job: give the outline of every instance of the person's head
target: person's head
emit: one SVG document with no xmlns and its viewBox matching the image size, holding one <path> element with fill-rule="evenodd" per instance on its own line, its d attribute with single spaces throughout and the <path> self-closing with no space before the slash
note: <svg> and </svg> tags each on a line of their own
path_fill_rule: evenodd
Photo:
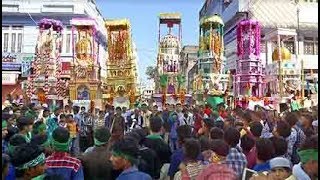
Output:
<svg viewBox="0 0 320 180">
<path fill-rule="evenodd" d="M 111 135 L 109 129 L 105 127 L 103 127 L 96 129 L 94 132 L 94 145 L 97 146 L 104 146 L 108 144 L 109 139 Z"/>
<path fill-rule="evenodd" d="M 116 107 L 116 113 L 117 115 L 121 115 L 122 114 L 122 110 L 121 107 Z"/>
<path fill-rule="evenodd" d="M 265 162 L 273 158 L 274 154 L 274 148 L 272 143 L 271 140 L 264 138 L 258 138 L 256 142 L 257 159 L 257 160 L 263 162 Z"/>
<path fill-rule="evenodd" d="M 127 110 L 127 107 L 122 107 L 122 111 L 124 114 Z"/>
<path fill-rule="evenodd" d="M 78 114 L 80 110 L 80 107 L 78 106 L 73 106 L 73 110 L 74 114 Z"/>
<path fill-rule="evenodd" d="M 7 121 L 6 120 L 2 120 L 2 139 L 4 139 L 8 133 L 7 125 Z"/>
<path fill-rule="evenodd" d="M 220 139 L 216 139 L 211 142 L 211 150 L 215 153 L 213 153 L 211 161 L 214 163 L 218 163 L 219 162 L 224 161 L 229 152 L 229 145 L 224 141 Z"/>
<path fill-rule="evenodd" d="M 65 111 L 70 111 L 70 106 L 69 105 L 65 105 L 64 108 Z"/>
<path fill-rule="evenodd" d="M 306 139 L 304 143 L 298 152 L 300 159 L 300 161 L 305 172 L 311 177 L 318 177 L 318 135 L 315 135 L 311 137 Z"/>
<path fill-rule="evenodd" d="M 67 122 L 71 123 L 72 122 L 74 121 L 73 116 L 72 114 L 67 114 L 66 117 Z"/>
<path fill-rule="evenodd" d="M 192 130 L 190 126 L 186 125 L 182 125 L 178 127 L 177 130 L 178 142 L 181 146 L 184 143 L 185 139 L 193 137 L 192 136 Z"/>
<path fill-rule="evenodd" d="M 20 134 L 16 134 L 14 135 L 9 139 L 8 152 L 10 156 L 12 156 L 15 150 L 15 148 L 27 143 L 27 142 L 24 136 Z"/>
<path fill-rule="evenodd" d="M 276 136 L 280 136 L 284 138 L 286 138 L 290 136 L 291 132 L 291 128 L 290 125 L 285 121 L 281 120 L 277 122 L 277 125 L 275 133 Z"/>
<path fill-rule="evenodd" d="M 138 152 L 139 150 L 137 142 L 134 140 L 129 138 L 125 138 L 120 140 L 115 142 L 115 143 L 112 147 L 112 154 L 110 158 L 111 161 L 114 169 L 117 170 L 123 170 L 132 167 L 135 163 L 136 160 L 138 156 Z"/>
<path fill-rule="evenodd" d="M 41 135 L 37 135 L 33 136 L 30 143 L 37 145 L 43 148 L 45 153 L 47 156 L 51 154 L 53 151 L 50 145 L 50 141 L 49 137 L 45 134 L 39 134 Z"/>
<path fill-rule="evenodd" d="M 146 103 L 142 103 L 141 108 L 141 109 L 143 112 L 147 112 L 148 108 L 148 105 Z"/>
<path fill-rule="evenodd" d="M 203 131 L 205 134 L 209 134 L 210 132 L 210 130 L 213 126 L 214 128 L 214 120 L 210 118 L 206 118 L 204 119 L 203 119 L 202 123 L 202 127 Z"/>
<path fill-rule="evenodd" d="M 199 141 L 197 139 L 189 138 L 190 139 L 186 139 L 183 145 L 183 151 L 184 157 L 185 157 L 187 161 L 189 161 L 193 162 L 197 160 L 197 158 L 201 152 L 201 149 Z"/>
<path fill-rule="evenodd" d="M 25 116 L 22 116 L 18 118 L 17 122 L 17 126 L 20 132 L 22 132 L 27 133 L 32 131 L 33 125 L 33 119 Z"/>
<path fill-rule="evenodd" d="M 162 123 L 162 119 L 161 118 L 157 116 L 154 116 L 150 118 L 150 129 L 152 133 L 161 133 L 163 125 Z"/>
<path fill-rule="evenodd" d="M 4 178 L 8 175 L 9 169 L 9 164 L 10 160 L 8 155 L 2 153 L 2 179 L 6 179 Z"/>
<path fill-rule="evenodd" d="M 277 157 L 270 160 L 270 166 L 271 170 L 270 174 L 273 180 L 283 180 L 288 178 L 292 173 L 291 167 L 292 167 L 291 163 L 288 159 L 281 157 Z"/>
<path fill-rule="evenodd" d="M 312 126 L 313 118 L 312 114 L 303 113 L 300 118 L 300 122 L 302 126 L 308 128 L 306 127 L 310 127 Z"/>
<path fill-rule="evenodd" d="M 60 121 L 65 122 L 66 122 L 66 115 L 65 114 L 61 114 L 59 117 Z"/>
<path fill-rule="evenodd" d="M 220 128 L 216 127 L 212 127 L 214 128 L 211 128 L 210 133 L 210 140 L 218 139 L 222 139 L 223 140 L 224 135 L 224 131 Z"/>
<path fill-rule="evenodd" d="M 65 128 L 61 127 L 59 127 L 55 129 L 52 134 L 52 140 L 51 144 L 54 150 L 54 151 L 59 152 L 68 152 L 70 143 L 70 135 L 69 131 Z"/>
<path fill-rule="evenodd" d="M 252 112 L 248 110 L 247 109 L 241 117 L 241 119 L 244 125 L 249 125 L 252 121 L 253 117 L 252 116 Z"/>
<path fill-rule="evenodd" d="M 44 174 L 45 168 L 45 154 L 43 153 L 43 149 L 38 146 L 33 144 L 27 143 L 16 148 L 12 155 L 11 160 L 12 163 L 15 168 L 16 176 L 18 178 L 31 179 L 40 175 Z"/>
<path fill-rule="evenodd" d="M 43 117 L 45 118 L 49 117 L 50 113 L 50 110 L 47 108 L 46 107 L 43 111 Z"/>
<path fill-rule="evenodd" d="M 250 152 L 252 148 L 253 148 L 255 144 L 255 140 L 251 137 L 246 134 L 247 135 L 242 136 L 240 142 L 241 140 L 241 144 L 240 145 L 243 151 L 246 153 Z"/>
<path fill-rule="evenodd" d="M 33 129 L 32 133 L 35 135 L 42 134 L 40 135 L 45 134 L 46 134 L 46 127 L 45 123 L 41 121 L 37 121 L 35 124 L 34 122 Z"/>
<path fill-rule="evenodd" d="M 182 108 L 181 103 L 177 103 L 176 106 L 177 113 L 178 112 L 182 112 Z"/>
<path fill-rule="evenodd" d="M 274 157 L 279 157 L 284 156 L 287 152 L 288 143 L 287 142 L 283 137 L 278 137 L 274 136 L 270 138 L 270 139 L 273 144 L 274 150 L 275 150 Z"/>
<path fill-rule="evenodd" d="M 284 118 L 284 120 L 291 126 L 289 127 L 293 127 L 295 124 L 296 126 L 296 124 L 299 120 L 297 114 L 293 112 L 290 112 L 286 114 Z"/>
<path fill-rule="evenodd" d="M 227 144 L 231 147 L 236 147 L 239 142 L 240 137 L 240 133 L 236 128 L 230 127 L 232 128 L 228 128 L 224 133 L 224 139 Z"/>
<path fill-rule="evenodd" d="M 81 113 L 83 113 L 87 110 L 86 109 L 83 105 L 80 109 Z"/>
<path fill-rule="evenodd" d="M 223 103 L 221 103 L 217 105 L 218 112 L 219 111 L 224 111 L 225 109 L 225 104 Z"/>
<path fill-rule="evenodd" d="M 261 123 L 258 121 L 254 121 L 250 123 L 249 128 L 250 126 L 250 131 L 255 138 L 259 138 L 261 135 L 263 127 Z"/>
<path fill-rule="evenodd" d="M 59 107 L 56 107 L 54 111 L 54 115 L 58 117 L 61 113 L 62 111 L 63 110 Z"/>
</svg>

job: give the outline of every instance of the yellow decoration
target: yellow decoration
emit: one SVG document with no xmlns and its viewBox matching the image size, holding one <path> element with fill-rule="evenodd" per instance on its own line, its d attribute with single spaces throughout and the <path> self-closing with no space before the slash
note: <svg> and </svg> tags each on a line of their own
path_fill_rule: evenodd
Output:
<svg viewBox="0 0 320 180">
<path fill-rule="evenodd" d="M 280 48 L 281 50 L 280 49 L 281 53 L 281 58 L 283 61 L 290 60 L 291 60 L 291 53 L 287 48 L 283 47 Z M 275 61 L 279 61 L 279 48 L 278 48 L 274 50 L 272 54 L 272 60 Z"/>
<path fill-rule="evenodd" d="M 212 15 L 214 16 L 206 16 L 200 19 L 200 24 L 201 26 L 210 24 L 211 23 L 216 23 L 220 24 L 224 26 L 224 25 L 223 21 L 221 17 L 217 15 Z"/>
</svg>

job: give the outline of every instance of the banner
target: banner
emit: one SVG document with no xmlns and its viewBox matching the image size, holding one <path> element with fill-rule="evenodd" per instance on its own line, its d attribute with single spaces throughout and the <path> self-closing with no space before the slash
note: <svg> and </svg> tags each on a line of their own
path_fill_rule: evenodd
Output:
<svg viewBox="0 0 320 180">
<path fill-rule="evenodd" d="M 213 109 L 216 109 L 218 104 L 224 103 L 224 98 L 217 96 L 209 96 L 206 101 Z"/>
<path fill-rule="evenodd" d="M 15 85 L 17 82 L 18 74 L 2 74 L 2 85 Z"/>
<path fill-rule="evenodd" d="M 164 74 L 165 75 L 161 75 L 160 78 L 160 86 L 165 87 L 167 85 L 168 81 L 168 75 Z"/>
</svg>

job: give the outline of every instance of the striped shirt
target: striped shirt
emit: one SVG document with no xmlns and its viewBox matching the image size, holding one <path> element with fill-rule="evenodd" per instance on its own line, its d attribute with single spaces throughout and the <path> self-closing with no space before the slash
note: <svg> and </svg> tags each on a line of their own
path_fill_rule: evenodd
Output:
<svg viewBox="0 0 320 180">
<path fill-rule="evenodd" d="M 204 165 L 199 161 L 195 163 L 188 163 L 186 167 L 186 173 L 182 173 L 182 171 L 181 170 L 176 173 L 174 177 L 174 180 L 180 180 L 184 178 L 183 176 L 188 176 L 189 179 L 194 180 L 195 180 L 198 175 L 206 166 Z"/>
</svg>

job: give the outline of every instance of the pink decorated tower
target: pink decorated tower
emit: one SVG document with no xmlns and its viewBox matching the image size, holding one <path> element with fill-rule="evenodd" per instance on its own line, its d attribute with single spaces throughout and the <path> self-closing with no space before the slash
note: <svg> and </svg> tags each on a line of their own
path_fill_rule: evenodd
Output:
<svg viewBox="0 0 320 180">
<path fill-rule="evenodd" d="M 237 29 L 237 53 L 238 57 L 237 64 L 234 86 L 235 96 L 262 97 L 263 95 L 263 82 L 264 74 L 262 64 L 260 57 L 260 46 L 261 34 L 260 36 L 261 27 L 259 22 L 254 20 L 243 20 L 238 24 Z"/>
<path fill-rule="evenodd" d="M 42 103 L 49 103 L 53 100 L 61 100 L 65 96 L 66 88 L 66 82 L 61 79 L 61 66 L 60 55 L 62 36 L 61 38 L 61 33 L 63 26 L 61 22 L 57 20 L 44 18 L 38 23 L 39 31 L 36 49 L 36 56 L 32 64 L 32 73 L 28 79 L 28 83 L 27 92 L 28 97 L 36 97 Z"/>
</svg>

